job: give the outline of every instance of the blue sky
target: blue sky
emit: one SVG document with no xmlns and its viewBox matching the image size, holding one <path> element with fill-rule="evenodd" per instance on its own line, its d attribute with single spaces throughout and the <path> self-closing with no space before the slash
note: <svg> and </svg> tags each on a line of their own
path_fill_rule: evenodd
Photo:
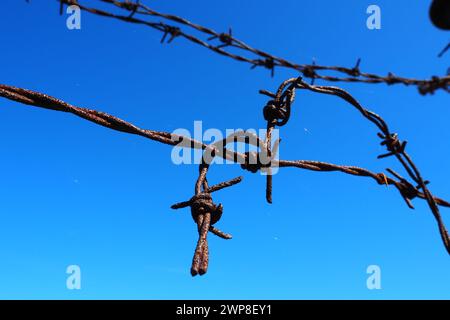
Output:
<svg viewBox="0 0 450 320">
<path fill-rule="evenodd" d="M 191 197 L 198 167 L 191 165 L 176 166 L 170 161 L 171 147 L 96 126 L 71 115 L 25 106 L 1 99 L 0 118 L 0 196 L 0 298 L 81 299 L 317 299 L 418 299 L 450 299 L 450 259 L 443 246 L 434 220 L 425 203 L 415 200 L 415 211 L 408 209 L 396 190 L 380 186 L 370 180 L 336 173 L 321 173 L 290 169 L 281 170 L 274 178 L 274 204 L 268 205 L 264 199 L 264 176 L 241 171 L 238 165 L 213 166 L 208 177 L 212 184 L 243 174 L 243 183 L 215 194 L 214 199 L 224 205 L 224 214 L 217 226 L 235 236 L 229 242 L 210 235 L 210 267 L 206 276 L 191 278 L 189 269 L 197 237 L 189 210 L 172 211 L 169 205 Z M 194 121 L 203 120 L 203 128 L 233 129 L 264 128 L 262 109 L 267 99 L 257 93 L 259 89 L 274 90 L 283 80 L 297 75 L 294 71 L 277 69 L 273 79 L 265 68 L 250 70 L 248 65 L 227 59 L 180 39 L 161 46 L 159 33 L 151 29 L 82 13 L 82 30 L 70 31 L 65 26 L 66 16 L 59 16 L 57 1 L 33 1 L 2 0 L 0 6 L 1 57 L 2 83 L 41 91 L 79 106 L 105 111 L 149 129 L 172 131 L 180 127 L 193 130 Z M 448 41 L 448 34 L 433 27 L 428 18 L 429 1 L 283 1 L 193 1 L 174 0 L 149 2 L 158 11 L 177 14 L 220 31 L 232 26 L 234 35 L 251 45 L 300 63 L 309 63 L 314 57 L 319 64 L 352 66 L 360 56 L 362 69 L 369 72 L 423 78 L 446 73 L 450 54 L 438 59 L 437 55 Z M 360 166 L 379 172 L 388 166 L 401 171 L 394 159 L 375 160 L 382 151 L 374 127 L 367 124 L 356 111 L 338 99 L 300 91 L 289 123 L 281 129 L 280 158 L 317 160 Z M 340 84 L 370 109 L 382 115 L 401 138 L 409 141 L 408 149 L 436 195 L 449 200 L 450 157 L 449 96 L 442 92 L 423 97 L 413 87 L 357 84 Z M 382 30 L 366 29 L 366 8 L 373 3 L 381 7 Z M 66 267 L 73 264 L 81 266 L 81 290 L 66 289 Z M 366 267 L 377 264 L 381 269 L 381 290 L 366 289 Z M 450 225 L 450 210 L 442 208 L 443 217 Z"/>
</svg>

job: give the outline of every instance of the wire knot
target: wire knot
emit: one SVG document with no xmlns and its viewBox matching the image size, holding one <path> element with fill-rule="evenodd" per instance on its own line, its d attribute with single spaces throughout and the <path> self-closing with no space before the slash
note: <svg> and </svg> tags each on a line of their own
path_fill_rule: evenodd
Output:
<svg viewBox="0 0 450 320">
<path fill-rule="evenodd" d="M 121 3 L 121 6 L 126 10 L 134 12 L 139 8 L 139 1 L 135 2 L 128 0 L 126 1 Z"/>
<path fill-rule="evenodd" d="M 224 47 L 229 46 L 233 44 L 232 30 L 230 27 L 228 33 L 222 32 L 224 33 L 216 34 L 215 34 L 207 39 L 209 41 L 213 40 L 217 38 L 219 39 L 219 40 L 222 44 L 217 46 L 216 48 L 219 49 Z"/>
<path fill-rule="evenodd" d="M 206 273 L 209 261 L 209 252 L 207 238 L 208 231 L 223 239 L 230 239 L 233 237 L 229 234 L 225 233 L 218 229 L 213 225 L 219 221 L 223 212 L 223 207 L 221 204 L 215 205 L 212 200 L 211 193 L 234 185 L 242 181 L 242 177 L 238 177 L 228 181 L 222 182 L 216 185 L 209 187 L 206 181 L 206 171 L 201 171 L 204 175 L 200 174 L 198 182 L 200 184 L 196 186 L 196 194 L 187 201 L 177 203 L 171 206 L 172 209 L 178 209 L 187 207 L 191 207 L 191 215 L 197 226 L 199 236 L 193 258 L 191 269 L 191 275 L 194 276 L 198 274 L 202 275 Z M 203 185 L 204 191 L 200 192 L 198 186 Z M 202 170 L 207 170 L 207 166 L 202 168 Z"/>
<path fill-rule="evenodd" d="M 413 199 L 417 197 L 419 192 L 417 188 L 413 185 L 407 181 L 403 179 L 398 184 L 398 188 L 402 196 L 406 199 L 412 200 Z"/>
<path fill-rule="evenodd" d="M 396 172 L 393 170 L 388 168 L 387 171 L 397 178 L 399 180 L 398 181 L 394 183 L 396 187 L 399 191 L 402 197 L 405 201 L 409 208 L 414 209 L 414 207 L 412 204 L 411 200 L 415 198 L 419 195 L 419 187 L 414 186 L 404 178 Z M 428 181 L 424 181 L 424 184 L 428 184 L 430 182 Z"/>
<path fill-rule="evenodd" d="M 449 82 L 436 76 L 433 76 L 430 81 L 424 81 L 418 85 L 418 89 L 420 94 L 424 95 L 429 94 L 427 93 L 433 94 L 437 89 L 442 88 L 447 91 L 449 91 Z"/>
<path fill-rule="evenodd" d="M 385 79 L 386 84 L 390 85 L 395 84 L 400 82 L 399 80 L 393 73 L 389 72 Z"/>
<path fill-rule="evenodd" d="M 232 43 L 232 39 L 233 41 L 231 34 L 229 33 L 221 33 L 218 38 L 219 38 L 219 40 L 223 43 L 227 45 L 231 45 Z"/>
<path fill-rule="evenodd" d="M 400 181 L 396 183 L 396 186 L 409 208 L 414 209 L 414 207 L 411 201 L 411 200 L 415 198 L 419 195 L 419 191 L 417 187 L 414 186 L 405 179 L 400 177 Z"/>
<path fill-rule="evenodd" d="M 383 185 L 383 184 L 387 186 L 389 185 L 389 182 L 387 177 L 384 173 L 380 173 L 376 175 L 376 180 L 378 184 Z"/>
<path fill-rule="evenodd" d="M 378 135 L 383 141 L 379 144 L 387 146 L 386 147 L 389 152 L 385 154 L 378 156 L 378 158 L 382 158 L 401 153 L 403 153 L 405 149 L 407 142 L 405 141 L 401 142 L 398 137 L 398 134 L 394 133 L 393 134 L 385 135 L 378 133 Z"/>
<path fill-rule="evenodd" d="M 265 120 L 271 123 L 273 123 L 273 122 L 278 126 L 282 126 L 286 124 L 288 119 L 288 115 L 287 110 L 284 110 L 281 105 L 274 100 L 271 100 L 264 106 L 263 111 L 263 115 Z"/>
<path fill-rule="evenodd" d="M 241 164 L 241 168 L 250 172 L 254 173 L 258 172 L 261 168 L 266 168 L 271 167 L 271 163 L 270 159 L 268 159 L 268 157 L 263 155 L 259 152 L 253 151 L 244 153 L 245 155 L 245 162 Z M 262 161 L 265 159 L 267 159 L 268 160 Z"/>
<path fill-rule="evenodd" d="M 222 215 L 223 211 L 223 207 L 221 204 L 217 205 L 213 203 L 211 195 L 208 193 L 199 193 L 191 198 L 190 200 L 191 214 L 193 219 L 197 224 L 200 215 L 204 215 L 206 213 L 211 213 L 211 221 L 210 225 L 213 225 L 219 221 Z"/>
<path fill-rule="evenodd" d="M 253 66 L 252 64 L 251 69 L 253 69 L 257 67 L 258 66 L 262 66 L 270 70 L 271 70 L 271 77 L 275 76 L 274 75 L 275 64 L 275 60 L 274 59 L 269 57 L 270 58 L 266 58 L 263 60 L 261 59 L 257 59 L 253 61 Z"/>
<path fill-rule="evenodd" d="M 304 77 L 308 78 L 313 79 L 317 78 L 317 74 L 315 70 L 314 65 L 306 65 L 302 70 L 302 74 L 303 72 Z"/>
<path fill-rule="evenodd" d="M 170 37 L 167 43 L 171 43 L 175 37 L 179 36 L 181 33 L 181 29 L 178 27 L 171 26 L 165 25 L 164 28 L 164 33 L 162 38 L 161 39 L 161 43 L 165 43 L 164 42 L 168 34 L 169 35 L 170 33 Z"/>
</svg>

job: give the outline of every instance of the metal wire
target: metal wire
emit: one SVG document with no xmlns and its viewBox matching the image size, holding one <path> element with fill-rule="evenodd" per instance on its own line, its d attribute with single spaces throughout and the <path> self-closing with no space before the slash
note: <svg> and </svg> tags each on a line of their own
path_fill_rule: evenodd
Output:
<svg viewBox="0 0 450 320">
<path fill-rule="evenodd" d="M 170 43 L 176 38 L 182 38 L 232 59 L 250 64 L 251 68 L 264 67 L 270 70 L 272 75 L 276 67 L 283 67 L 299 71 L 304 77 L 312 80 L 311 84 L 306 83 L 301 77 L 295 77 L 282 82 L 275 93 L 264 90 L 259 91 L 271 98 L 263 108 L 263 116 L 267 123 L 266 138 L 262 140 L 248 132 L 242 131 L 230 135 L 221 141 L 208 145 L 190 138 L 167 132 L 143 129 L 133 124 L 103 112 L 75 106 L 53 97 L 34 91 L 0 84 L 0 96 L 24 104 L 61 112 L 71 113 L 92 122 L 110 129 L 140 136 L 165 144 L 203 150 L 203 156 L 194 190 L 194 194 L 191 199 L 172 205 L 173 209 L 190 207 L 192 217 L 197 226 L 199 236 L 192 262 L 191 271 L 192 276 L 206 274 L 209 262 L 208 231 L 224 239 L 232 239 L 231 235 L 221 231 L 214 225 L 221 220 L 224 206 L 214 204 L 211 193 L 230 187 L 242 181 L 242 176 L 209 187 L 206 175 L 214 158 L 220 157 L 240 164 L 242 169 L 255 173 L 261 170 L 267 174 L 266 187 L 266 201 L 272 203 L 272 168 L 277 167 L 283 168 L 288 167 L 324 172 L 334 171 L 356 176 L 371 178 L 380 185 L 393 186 L 398 190 L 408 207 L 413 208 L 411 200 L 418 198 L 426 201 L 437 223 L 440 234 L 446 250 L 450 255 L 450 239 L 439 212 L 439 206 L 450 207 L 450 203 L 432 195 L 427 186 L 429 182 L 423 179 L 417 167 L 406 152 L 406 141 L 402 142 L 396 133 L 392 133 L 384 120 L 377 114 L 365 108 L 349 93 L 339 87 L 313 85 L 315 79 L 334 82 L 350 82 L 400 84 L 416 86 L 421 94 L 434 93 L 437 89 L 449 92 L 450 76 L 438 77 L 434 76 L 427 80 L 400 77 L 389 73 L 385 76 L 360 71 L 360 58 L 352 68 L 311 64 L 297 64 L 252 47 L 233 36 L 231 29 L 227 32 L 221 33 L 174 15 L 160 13 L 137 1 L 96 0 L 112 5 L 121 12 L 117 13 L 86 6 L 75 0 L 58 0 L 60 4 L 60 13 L 63 13 L 64 5 L 78 5 L 81 9 L 96 15 L 117 19 L 126 22 L 145 25 L 159 31 L 163 34 L 161 41 Z M 378 137 L 382 139 L 381 144 L 386 147 L 387 152 L 378 158 L 395 157 L 406 171 L 408 178 L 403 177 L 391 169 L 386 169 L 390 177 L 383 173 L 375 173 L 361 167 L 339 165 L 317 161 L 305 160 L 279 160 L 275 159 L 280 140 L 275 141 L 272 148 L 272 134 L 275 127 L 282 127 L 288 123 L 297 90 L 307 90 L 317 93 L 337 96 L 356 108 L 363 117 L 375 125 L 380 131 Z M 240 142 L 257 146 L 259 151 L 240 153 L 227 149 L 226 144 Z M 159 23 L 139 18 L 135 16 L 163 19 Z M 338 76 L 323 75 L 323 71 L 334 71 Z M 199 33 L 199 38 L 180 27 Z"/>
<path fill-rule="evenodd" d="M 450 207 L 450 203 L 432 195 L 427 186 L 428 182 L 423 179 L 419 171 L 405 150 L 407 144 L 399 140 L 397 135 L 390 131 L 385 121 L 378 115 L 360 105 L 355 98 L 345 91 L 337 87 L 309 85 L 299 77 L 286 80 L 279 87 L 275 94 L 264 90 L 260 91 L 271 98 L 263 110 L 268 129 L 265 141 L 248 139 L 251 134 L 244 132 L 239 132 L 229 136 L 221 142 L 208 145 L 190 138 L 167 132 L 143 129 L 126 121 L 103 112 L 75 106 L 56 98 L 31 90 L 0 84 L 0 96 L 20 103 L 46 109 L 74 114 L 84 119 L 116 131 L 138 135 L 160 143 L 204 150 L 202 152 L 212 155 L 210 159 L 204 156 L 199 168 L 199 175 L 194 190 L 194 196 L 189 200 L 172 205 L 173 209 L 190 207 L 192 216 L 197 226 L 199 236 L 191 268 L 191 275 L 203 274 L 207 273 L 209 252 L 206 234 L 210 232 L 224 239 L 231 239 L 231 235 L 225 233 L 213 226 L 222 218 L 223 206 L 214 204 L 210 194 L 243 181 L 241 176 L 209 187 L 206 176 L 213 157 L 219 157 L 239 163 L 243 169 L 253 172 L 268 170 L 266 194 L 268 203 L 272 201 L 272 177 L 270 169 L 274 167 L 288 167 L 325 172 L 336 171 L 352 175 L 371 178 L 381 185 L 394 186 L 410 208 L 413 208 L 411 200 L 417 198 L 426 200 L 437 222 L 441 238 L 448 253 L 450 253 L 450 239 L 441 217 L 438 206 Z M 344 100 L 354 107 L 368 120 L 377 126 L 380 131 L 381 144 L 386 146 L 388 153 L 380 157 L 393 156 L 402 164 L 410 179 L 404 178 L 391 169 L 386 169 L 393 177 L 389 177 L 384 173 L 375 173 L 359 167 L 339 165 L 316 161 L 302 160 L 275 160 L 273 156 L 276 152 L 276 147 L 271 150 L 271 130 L 276 126 L 287 125 L 295 97 L 295 93 L 298 89 L 336 96 Z M 227 149 L 226 144 L 230 141 L 258 145 L 260 149 L 257 153 L 240 153 Z M 269 161 L 262 161 L 268 157 Z"/>
<path fill-rule="evenodd" d="M 100 2 L 110 4 L 119 9 L 119 13 L 104 10 L 84 5 L 85 1 L 81 0 L 57 0 L 63 5 L 77 5 L 84 11 L 101 16 L 120 20 L 126 22 L 148 26 L 162 33 L 161 43 L 170 43 L 176 38 L 182 38 L 208 49 L 214 52 L 232 59 L 250 64 L 251 68 L 262 67 L 269 69 L 273 76 L 276 67 L 281 67 L 295 70 L 301 73 L 304 78 L 312 79 L 313 83 L 315 79 L 319 79 L 331 82 L 356 82 L 373 84 L 384 83 L 389 85 L 402 84 L 409 86 L 416 86 L 422 95 L 432 94 L 437 90 L 443 90 L 450 93 L 450 75 L 429 77 L 431 79 L 420 79 L 408 78 L 395 75 L 391 72 L 384 76 L 366 72 L 360 70 L 361 59 L 357 59 L 355 66 L 351 67 L 318 65 L 314 62 L 310 64 L 298 64 L 253 47 L 233 36 L 231 29 L 227 32 L 218 32 L 210 28 L 191 22 L 184 18 L 174 15 L 159 12 L 143 4 L 139 1 L 96 0 Z M 334 71 L 338 76 L 323 75 L 323 71 Z M 146 16 L 164 20 L 160 22 L 145 20 Z M 199 36 L 191 35 L 190 30 L 197 32 Z M 145 18 L 137 18 L 138 15 Z M 187 31 L 181 28 L 186 27 Z M 176 25 L 168 23 L 176 23 Z"/>
</svg>

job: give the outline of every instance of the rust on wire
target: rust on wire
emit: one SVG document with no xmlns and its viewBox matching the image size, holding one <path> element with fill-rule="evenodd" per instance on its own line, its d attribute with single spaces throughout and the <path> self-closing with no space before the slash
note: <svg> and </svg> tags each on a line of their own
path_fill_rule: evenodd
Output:
<svg viewBox="0 0 450 320">
<path fill-rule="evenodd" d="M 266 198 L 268 202 L 272 202 L 272 176 L 269 171 L 273 167 L 290 167 L 315 171 L 328 172 L 335 171 L 357 176 L 373 178 L 379 185 L 394 186 L 409 207 L 413 208 L 411 200 L 417 198 L 426 200 L 437 222 L 439 231 L 446 250 L 450 253 L 450 240 L 439 211 L 439 206 L 450 207 L 450 203 L 432 195 L 427 186 L 429 182 L 423 179 L 419 171 L 405 150 L 406 144 L 398 139 L 398 135 L 391 132 L 386 123 L 379 115 L 362 107 L 352 95 L 337 87 L 309 85 L 300 78 L 291 78 L 282 83 L 275 94 L 264 90 L 260 92 L 272 98 L 263 109 L 268 129 L 265 141 L 248 139 L 247 133 L 241 132 L 234 133 L 223 140 L 210 145 L 206 145 L 189 137 L 179 136 L 172 133 L 143 129 L 123 120 L 103 112 L 74 106 L 56 98 L 30 90 L 0 84 L 0 96 L 24 104 L 57 111 L 71 113 L 84 119 L 108 128 L 126 133 L 138 135 L 161 143 L 199 149 L 211 155 L 210 159 L 204 157 L 199 169 L 199 176 L 195 186 L 194 195 L 191 199 L 172 205 L 173 209 L 190 207 L 192 217 L 197 226 L 199 236 L 191 268 L 191 275 L 201 275 L 207 272 L 209 260 L 209 250 L 206 235 L 210 232 L 224 239 L 230 239 L 231 235 L 225 233 L 213 226 L 222 218 L 223 206 L 214 204 L 211 193 L 241 182 L 241 177 L 209 187 L 206 176 L 213 157 L 221 157 L 241 164 L 243 169 L 253 172 L 267 170 Z M 271 128 L 285 125 L 288 121 L 295 96 L 295 90 L 308 90 L 322 94 L 333 95 L 345 100 L 354 107 L 368 120 L 377 126 L 380 131 L 379 137 L 383 139 L 382 143 L 389 152 L 382 157 L 394 156 L 404 168 L 411 180 L 406 179 L 391 169 L 386 169 L 393 177 L 387 177 L 385 173 L 375 173 L 359 167 L 339 165 L 316 161 L 300 160 L 277 160 L 272 157 L 280 141 L 275 142 L 274 150 L 270 150 L 271 140 Z M 226 148 L 226 144 L 231 141 L 239 141 L 260 146 L 262 150 L 258 152 L 239 153 Z"/>
<path fill-rule="evenodd" d="M 191 275 L 202 275 L 207 272 L 209 261 L 209 250 L 207 236 L 211 233 L 224 239 L 232 239 L 230 235 L 218 229 L 215 225 L 223 216 L 223 205 L 213 203 L 212 193 L 242 182 L 242 176 L 209 187 L 206 177 L 213 159 L 218 157 L 240 164 L 242 169 L 255 173 L 260 171 L 266 173 L 266 200 L 271 204 L 273 183 L 272 169 L 288 167 L 321 172 L 340 172 L 351 175 L 370 178 L 380 185 L 395 187 L 409 208 L 413 208 L 412 200 L 418 198 L 426 201 L 437 223 L 439 232 L 446 250 L 450 255 L 450 239 L 440 214 L 439 207 L 450 207 L 450 203 L 432 195 L 428 187 L 429 181 L 423 179 L 421 173 L 406 151 L 407 142 L 399 139 L 398 134 L 391 131 L 387 124 L 381 116 L 365 108 L 348 92 L 338 87 L 314 85 L 314 80 L 395 84 L 416 85 L 422 94 L 432 93 L 439 89 L 449 92 L 450 76 L 442 77 L 433 77 L 429 80 L 422 80 L 402 78 L 390 73 L 385 77 L 360 71 L 360 58 L 352 68 L 323 66 L 315 64 L 305 65 L 296 64 L 251 47 L 233 36 L 231 29 L 226 33 L 220 33 L 177 16 L 160 13 L 151 9 L 138 1 L 126 1 L 98 0 L 115 6 L 128 12 L 127 16 L 81 5 L 77 0 L 60 0 L 60 6 L 77 4 L 81 9 L 97 15 L 118 19 L 122 21 L 146 25 L 163 33 L 161 42 L 170 42 L 177 37 L 181 37 L 227 57 L 250 64 L 253 68 L 259 66 L 269 69 L 273 75 L 275 67 L 284 67 L 299 71 L 303 76 L 312 80 L 310 85 L 300 77 L 293 77 L 282 82 L 274 94 L 264 89 L 259 92 L 269 98 L 262 111 L 267 129 L 265 139 L 260 139 L 256 135 L 243 131 L 235 132 L 224 139 L 208 145 L 190 138 L 167 132 L 144 129 L 107 113 L 75 106 L 56 98 L 31 90 L 0 84 L 0 96 L 18 103 L 56 111 L 70 113 L 89 121 L 113 130 L 136 135 L 164 144 L 202 150 L 203 156 L 194 190 L 194 194 L 189 200 L 174 204 L 172 208 L 177 209 L 190 207 L 192 218 L 197 226 L 198 238 L 192 262 Z M 332 95 L 344 100 L 353 107 L 379 130 L 378 136 L 387 152 L 377 158 L 395 158 L 407 173 L 406 178 L 390 168 L 386 169 L 390 176 L 382 172 L 376 173 L 360 167 L 339 165 L 319 161 L 303 160 L 283 160 L 275 159 L 280 140 L 272 141 L 272 134 L 275 127 L 285 126 L 290 119 L 297 90 L 306 90 L 320 94 Z M 227 144 L 240 142 L 258 147 L 259 151 L 240 153 L 226 148 Z M 168 21 L 193 29 L 209 37 L 202 40 L 186 32 L 179 26 L 169 25 Z M 139 15 L 161 18 L 166 22 L 146 21 L 135 17 Z M 318 73 L 325 70 L 338 72 L 342 77 L 327 76 Z M 233 47 L 242 50 L 243 56 L 225 50 Z M 253 59 L 245 54 L 253 54 Z M 214 40 L 221 44 L 214 45 Z"/>
<path fill-rule="evenodd" d="M 386 76 L 360 71 L 360 58 L 354 67 L 331 66 L 319 65 L 314 62 L 310 64 L 298 64 L 256 48 L 252 47 L 234 36 L 230 29 L 228 33 L 218 32 L 210 28 L 197 24 L 178 16 L 159 12 L 138 1 L 96 0 L 100 2 L 110 4 L 119 9 L 118 13 L 84 5 L 84 1 L 76 0 L 60 0 L 64 4 L 71 5 L 76 4 L 83 10 L 99 16 L 107 17 L 131 23 L 145 25 L 163 33 L 162 43 L 169 36 L 171 41 L 176 37 L 180 37 L 229 58 L 250 64 L 251 68 L 262 67 L 269 69 L 273 77 L 276 66 L 295 70 L 301 73 L 303 77 L 312 79 L 312 85 L 316 79 L 332 82 L 356 82 L 373 84 L 384 83 L 389 85 L 402 84 L 409 86 L 416 86 L 422 95 L 432 94 L 439 89 L 450 93 L 450 76 L 446 75 L 441 77 L 433 76 L 428 79 L 416 79 L 397 76 L 390 72 Z M 164 20 L 160 22 L 144 20 L 146 16 Z M 334 76 L 322 74 L 323 70 L 334 72 L 339 76 Z M 195 31 L 199 36 L 192 35 L 189 31 Z M 235 53 L 229 50 L 234 49 L 242 54 Z M 182 30 L 181 26 L 185 26 L 187 30 Z M 169 24 L 174 22 L 180 26 Z M 217 38 L 220 44 L 216 45 Z"/>
</svg>

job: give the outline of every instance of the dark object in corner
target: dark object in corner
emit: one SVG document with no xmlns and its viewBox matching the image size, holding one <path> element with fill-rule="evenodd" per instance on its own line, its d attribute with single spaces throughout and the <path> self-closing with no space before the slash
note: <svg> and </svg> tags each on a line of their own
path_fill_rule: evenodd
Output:
<svg viewBox="0 0 450 320">
<path fill-rule="evenodd" d="M 450 30 L 450 0 L 433 0 L 432 4 L 431 4 L 429 12 L 430 18 L 433 24 L 437 27 L 441 29 L 448 30 Z"/>
</svg>

